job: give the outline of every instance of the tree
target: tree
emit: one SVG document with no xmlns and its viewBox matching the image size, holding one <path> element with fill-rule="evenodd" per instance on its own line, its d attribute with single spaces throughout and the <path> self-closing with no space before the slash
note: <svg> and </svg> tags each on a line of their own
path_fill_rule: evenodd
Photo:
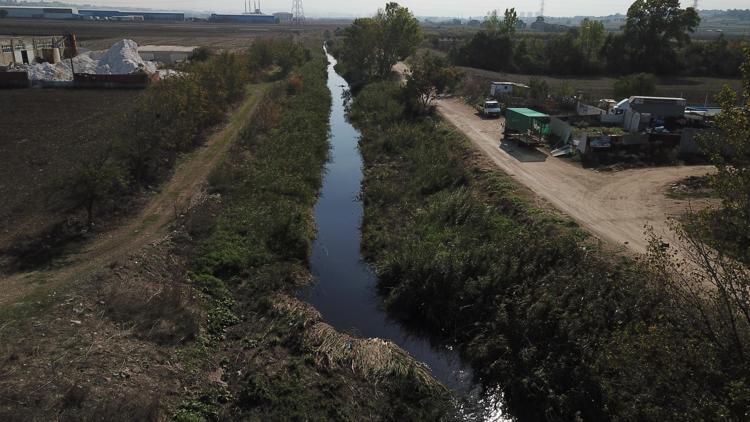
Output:
<svg viewBox="0 0 750 422">
<path fill-rule="evenodd" d="M 528 83 L 529 87 L 529 98 L 536 102 L 538 104 L 544 103 L 547 99 L 549 95 L 550 90 L 549 86 L 545 80 L 537 78 L 531 78 Z"/>
<path fill-rule="evenodd" d="M 614 94 L 616 99 L 628 98 L 634 95 L 654 95 L 656 92 L 656 79 L 654 75 L 645 73 L 640 73 L 622 77 L 614 83 Z"/>
<path fill-rule="evenodd" d="M 705 137 L 701 140 L 702 147 L 708 154 L 711 161 L 717 168 L 717 172 L 712 178 L 712 183 L 722 201 L 722 208 L 717 225 L 722 232 L 721 237 L 728 238 L 738 247 L 738 251 L 743 258 L 750 261 L 750 61 L 750 48 L 744 48 L 745 61 L 741 68 L 743 76 L 742 85 L 742 92 L 740 96 L 726 85 L 717 98 L 722 110 L 715 120 L 719 130 L 716 135 Z"/>
<path fill-rule="evenodd" d="M 69 198 L 73 201 L 75 208 L 85 208 L 87 215 L 87 224 L 90 228 L 93 224 L 94 207 L 99 203 L 114 197 L 120 192 L 125 189 L 127 185 L 122 169 L 110 160 L 107 153 L 92 160 L 84 162 L 75 174 L 69 183 Z"/>
<path fill-rule="evenodd" d="M 344 32 L 344 40 L 342 52 L 342 60 L 346 67 L 347 77 L 353 82 L 372 78 L 377 67 L 377 55 L 381 29 L 376 21 L 371 18 L 358 18 Z"/>
<path fill-rule="evenodd" d="M 381 9 L 374 18 L 366 18 L 356 19 L 352 25 L 344 31 L 345 38 L 342 54 L 343 61 L 349 78 L 356 82 L 368 80 L 374 77 L 384 78 L 390 75 L 395 64 L 413 54 L 422 39 L 422 34 L 417 20 L 408 9 L 400 6 L 396 3 L 388 3 L 385 9 Z"/>
<path fill-rule="evenodd" d="M 460 80 L 462 75 L 456 68 L 449 66 L 446 60 L 441 57 L 431 54 L 429 52 L 417 58 L 411 68 L 410 72 L 407 76 L 406 92 L 411 98 L 416 99 L 419 104 L 421 111 L 427 110 L 434 99 L 441 94 L 453 90 Z"/>
<path fill-rule="evenodd" d="M 413 15 L 408 8 L 402 7 L 398 3 L 392 2 L 387 4 L 385 9 L 381 9 L 375 18 L 380 30 L 380 38 L 378 42 L 378 76 L 384 78 L 391 74 L 393 66 L 399 61 L 403 60 L 414 53 L 422 39 L 422 35 L 418 20 Z"/>
<path fill-rule="evenodd" d="M 675 45 L 682 46 L 690 41 L 689 33 L 693 32 L 701 20 L 694 8 L 681 9 L 679 0 L 637 0 L 628 8 L 626 24 L 624 28 L 624 38 L 627 44 L 627 53 L 634 68 L 661 73 L 670 73 L 678 70 Z"/>
<path fill-rule="evenodd" d="M 503 36 L 496 32 L 492 33 L 487 31 L 478 31 L 469 42 L 456 51 L 453 57 L 454 62 L 457 64 L 495 71 L 510 71 L 514 70 L 513 61 L 513 47 L 512 40 L 507 36 Z"/>
<path fill-rule="evenodd" d="M 496 10 L 489 11 L 482 24 L 482 28 L 486 31 L 491 33 L 495 33 L 500 31 L 501 24 L 501 20 L 499 16 L 498 10 L 494 9 Z"/>
<path fill-rule="evenodd" d="M 519 23 L 519 19 L 514 7 L 513 8 L 505 10 L 502 20 L 499 16 L 498 10 L 494 10 L 488 13 L 482 25 L 484 30 L 491 34 L 498 34 L 510 36 L 513 36 Z"/>
<path fill-rule="evenodd" d="M 520 21 L 517 14 L 515 8 L 506 9 L 504 13 L 504 18 L 500 27 L 501 34 L 511 37 L 515 34 L 516 29 Z"/>
<path fill-rule="evenodd" d="M 579 45 L 587 62 L 591 63 L 594 56 L 596 54 L 601 50 L 605 40 L 605 29 L 602 22 L 586 18 L 580 23 L 579 36 Z"/>
</svg>

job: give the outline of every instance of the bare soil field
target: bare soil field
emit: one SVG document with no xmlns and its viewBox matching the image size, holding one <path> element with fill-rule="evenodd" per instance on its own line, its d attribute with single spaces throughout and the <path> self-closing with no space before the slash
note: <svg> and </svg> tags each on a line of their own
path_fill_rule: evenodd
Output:
<svg viewBox="0 0 750 422">
<path fill-rule="evenodd" d="M 334 30 L 339 24 L 312 24 L 299 27 L 280 25 L 250 25 L 223 23 L 193 22 L 120 22 L 98 21 L 68 21 L 5 19 L 0 28 L 0 35 L 22 35 L 27 36 L 40 35 L 56 35 L 70 32 L 75 33 L 82 47 L 95 50 L 108 48 L 116 42 L 124 38 L 132 39 L 139 44 L 193 45 L 227 49 L 245 48 L 253 38 L 285 34 L 319 34 L 326 29 Z"/>
<path fill-rule="evenodd" d="M 0 191 L 0 251 L 4 248 L 10 240 L 21 234 L 32 236 L 60 220 L 65 204 L 60 190 L 76 170 L 81 158 L 98 152 L 106 143 L 107 138 L 114 129 L 115 118 L 134 104 L 140 91 L 112 90 L 0 90 Z"/>
<path fill-rule="evenodd" d="M 695 208 L 706 207 L 710 199 L 692 200 L 669 198 L 667 192 L 672 184 L 689 176 L 703 176 L 713 171 L 713 166 L 677 166 L 627 170 L 611 173 L 605 173 L 584 169 L 580 165 L 550 156 L 544 151 L 520 146 L 513 142 L 502 140 L 501 121 L 480 119 L 472 108 L 457 99 L 445 99 L 438 102 L 438 112 L 468 137 L 476 148 L 511 177 L 572 218 L 596 236 L 615 245 L 620 245 L 635 253 L 645 253 L 648 246 L 648 238 L 644 233 L 646 225 L 653 227 L 655 234 L 664 238 L 668 242 L 673 242 L 675 237 L 670 228 L 668 218 L 682 215 L 690 204 Z"/>
<path fill-rule="evenodd" d="M 68 257 L 69 263 L 64 268 L 29 272 L 19 272 L 6 277 L 0 277 L 0 306 L 17 301 L 40 286 L 48 289 L 74 279 L 93 274 L 108 264 L 125 258 L 131 253 L 149 244 L 155 243 L 168 234 L 168 225 L 202 198 L 207 177 L 214 167 L 223 160 L 225 154 L 244 126 L 247 116 L 252 115 L 265 89 L 261 88 L 252 93 L 238 109 L 233 112 L 231 120 L 208 139 L 204 145 L 178 166 L 172 178 L 139 210 L 138 214 L 114 230 L 102 233 L 82 250 L 73 256 Z"/>
<path fill-rule="evenodd" d="M 491 81 L 510 81 L 522 83 L 527 83 L 530 78 L 538 78 L 547 82 L 552 92 L 557 91 L 565 82 L 578 91 L 582 91 L 587 98 L 595 100 L 602 98 L 613 98 L 613 88 L 616 78 L 610 77 L 565 77 L 504 73 L 465 67 L 459 67 L 466 74 L 465 87 L 485 87 L 488 94 Z M 702 104 L 707 100 L 710 105 L 715 95 L 721 90 L 724 85 L 728 85 L 739 92 L 740 87 L 740 81 L 736 79 L 730 79 L 699 77 L 662 77 L 658 79 L 657 92 L 659 96 L 677 97 L 686 98 L 689 104 Z"/>
</svg>

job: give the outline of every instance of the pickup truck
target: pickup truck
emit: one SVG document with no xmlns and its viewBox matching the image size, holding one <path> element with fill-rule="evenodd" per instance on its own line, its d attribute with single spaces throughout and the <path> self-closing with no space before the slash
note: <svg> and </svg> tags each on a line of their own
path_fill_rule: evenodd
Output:
<svg viewBox="0 0 750 422">
<path fill-rule="evenodd" d="M 499 117 L 501 116 L 502 110 L 500 104 L 496 101 L 492 100 L 488 100 L 483 103 L 478 105 L 477 108 L 481 116 L 486 118 Z"/>
</svg>

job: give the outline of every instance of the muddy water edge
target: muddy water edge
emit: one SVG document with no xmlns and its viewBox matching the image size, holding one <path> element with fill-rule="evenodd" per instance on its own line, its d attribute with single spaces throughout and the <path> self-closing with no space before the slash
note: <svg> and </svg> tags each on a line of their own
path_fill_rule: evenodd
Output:
<svg viewBox="0 0 750 422">
<path fill-rule="evenodd" d="M 320 197 L 315 207 L 315 215 L 318 232 L 311 258 L 311 270 L 316 279 L 316 283 L 300 292 L 300 297 L 317 308 L 328 323 L 341 331 L 367 338 L 380 338 L 394 342 L 428 367 L 434 377 L 454 392 L 465 420 L 505 420 L 499 409 L 498 395 L 482 392 L 481 386 L 474 382 L 471 368 L 462 362 L 458 354 L 449 347 L 432 344 L 428 338 L 409 331 L 387 314 L 376 291 L 377 277 L 361 256 L 361 226 L 363 215 L 363 204 L 358 200 L 363 176 L 363 162 L 357 145 L 361 134 L 347 121 L 345 103 L 349 88 L 347 81 L 335 71 L 336 60 L 328 52 L 328 86 L 334 99 L 330 116 L 331 144 L 330 160 L 327 166 Z"/>
</svg>

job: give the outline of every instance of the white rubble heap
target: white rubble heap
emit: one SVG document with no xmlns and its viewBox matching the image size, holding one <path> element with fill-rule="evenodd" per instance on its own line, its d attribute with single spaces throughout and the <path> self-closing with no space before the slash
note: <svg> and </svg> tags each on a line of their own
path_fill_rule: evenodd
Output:
<svg viewBox="0 0 750 422">
<path fill-rule="evenodd" d="M 141 69 L 150 75 L 157 72 L 157 67 L 155 62 L 144 61 L 138 53 L 138 46 L 134 41 L 126 39 L 118 42 L 105 52 L 88 52 L 80 54 L 72 60 L 75 73 L 100 74 L 104 75 L 113 74 L 129 74 Z M 19 65 L 11 70 L 27 71 L 31 80 L 68 81 L 73 79 L 73 72 L 70 59 L 65 59 L 56 64 L 45 63 L 29 65 Z"/>
</svg>

